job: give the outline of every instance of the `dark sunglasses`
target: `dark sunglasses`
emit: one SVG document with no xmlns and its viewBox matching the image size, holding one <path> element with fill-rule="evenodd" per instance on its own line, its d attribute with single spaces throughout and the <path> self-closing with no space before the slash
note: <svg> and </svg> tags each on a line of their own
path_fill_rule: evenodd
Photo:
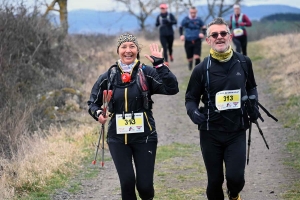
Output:
<svg viewBox="0 0 300 200">
<path fill-rule="evenodd" d="M 220 33 L 214 32 L 209 36 L 210 38 L 210 36 L 214 38 L 215 39 L 217 39 L 219 34 L 222 36 L 220 37 L 224 37 L 223 38 L 227 36 L 228 33 L 229 35 L 229 33 L 225 31 L 221 31 Z"/>
</svg>

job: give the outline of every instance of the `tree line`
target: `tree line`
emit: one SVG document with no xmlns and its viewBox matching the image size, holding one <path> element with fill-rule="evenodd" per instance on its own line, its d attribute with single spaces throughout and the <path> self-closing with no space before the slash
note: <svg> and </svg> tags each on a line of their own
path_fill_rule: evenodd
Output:
<svg viewBox="0 0 300 200">
<path fill-rule="evenodd" d="M 178 17 L 180 13 L 185 12 L 186 9 L 192 6 L 195 6 L 202 1 L 198 0 L 112 0 L 115 2 L 119 3 L 125 7 L 128 13 L 129 13 L 136 18 L 139 24 L 141 31 L 145 31 L 146 27 L 145 23 L 147 18 L 158 8 L 161 3 L 168 3 L 171 12 L 175 13 L 175 16 Z M 243 0 L 233 0 L 226 2 L 223 0 L 206 0 L 208 12 L 207 16 L 204 17 L 204 22 L 211 17 L 211 18 L 221 17 L 231 12 L 233 4 L 239 4 L 243 2 Z M 52 0 L 50 4 L 46 4 L 47 8 L 45 15 L 46 15 L 51 11 L 58 11 L 60 15 L 60 21 L 62 32 L 64 35 L 68 33 L 68 23 L 67 21 L 68 17 L 67 4 L 68 0 Z M 58 3 L 59 9 L 55 9 L 54 6 Z"/>
<path fill-rule="evenodd" d="M 266 16 L 261 19 L 262 23 L 264 21 L 291 21 L 295 22 L 300 21 L 300 14 L 292 13 L 276 13 L 278 14 L 274 14 Z"/>
</svg>

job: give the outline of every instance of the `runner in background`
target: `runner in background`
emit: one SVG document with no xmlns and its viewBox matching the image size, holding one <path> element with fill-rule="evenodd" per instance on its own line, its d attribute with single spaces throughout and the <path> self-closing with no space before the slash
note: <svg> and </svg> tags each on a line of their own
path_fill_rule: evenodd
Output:
<svg viewBox="0 0 300 200">
<path fill-rule="evenodd" d="M 193 59 L 195 59 L 195 66 L 200 63 L 201 59 L 201 53 L 202 43 L 201 39 L 204 38 L 204 33 L 205 35 L 206 28 L 203 21 L 202 21 L 200 17 L 197 16 L 197 11 L 196 7 L 191 7 L 189 10 L 189 15 L 187 16 L 183 19 L 179 28 L 180 40 L 185 42 L 184 45 L 188 62 L 188 66 L 189 70 L 192 70 L 193 66 Z"/>
<path fill-rule="evenodd" d="M 243 55 L 247 55 L 247 32 L 245 27 L 251 27 L 252 25 L 252 23 L 246 15 L 242 13 L 241 12 L 240 6 L 237 4 L 236 4 L 233 6 L 234 10 L 234 15 L 231 15 L 230 18 L 230 22 L 229 27 L 232 31 L 233 35 L 233 42 L 236 48 L 236 51 L 243 54 Z"/>
<path fill-rule="evenodd" d="M 172 26 L 177 24 L 177 21 L 173 14 L 168 12 L 168 5 L 163 3 L 164 4 L 160 4 L 160 9 L 161 13 L 157 16 L 156 23 L 156 27 L 159 27 L 160 41 L 163 49 L 163 53 L 166 64 L 168 65 L 168 51 L 171 63 L 174 60 L 173 55 L 173 47 L 174 35 L 174 31 Z"/>
</svg>

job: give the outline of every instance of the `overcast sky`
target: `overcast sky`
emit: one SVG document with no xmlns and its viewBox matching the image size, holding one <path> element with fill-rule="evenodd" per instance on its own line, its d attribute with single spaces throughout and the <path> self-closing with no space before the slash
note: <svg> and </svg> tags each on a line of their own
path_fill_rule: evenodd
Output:
<svg viewBox="0 0 300 200">
<path fill-rule="evenodd" d="M 68 0 L 68 10 L 84 9 L 105 10 L 118 10 L 122 8 L 121 4 L 116 4 L 114 0 Z M 245 3 L 242 4 L 249 6 L 253 5 L 272 4 L 288 5 L 289 6 L 300 8 L 300 1 L 298 0 L 244 0 Z M 24 4 L 29 6 L 35 4 L 35 2 L 47 2 L 48 4 L 52 2 L 52 0 L 24 0 L 22 1 L 26 3 Z M 198 0 L 199 3 L 204 2 L 201 4 L 205 4 L 206 0 Z M 11 2 L 12 0 L 6 1 L 8 0 L 0 0 L 1 1 Z M 14 0 L 17 1 L 19 0 Z M 233 1 L 228 1 L 231 2 Z"/>
</svg>

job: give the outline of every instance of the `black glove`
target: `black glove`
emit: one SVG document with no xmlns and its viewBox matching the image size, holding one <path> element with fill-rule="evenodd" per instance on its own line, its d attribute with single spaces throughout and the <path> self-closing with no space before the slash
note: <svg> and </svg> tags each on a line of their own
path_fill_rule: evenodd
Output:
<svg viewBox="0 0 300 200">
<path fill-rule="evenodd" d="M 153 66 L 157 66 L 157 65 L 165 63 L 164 62 L 164 58 L 159 58 L 151 55 L 150 57 L 153 59 L 153 64 L 152 62 Z"/>
<path fill-rule="evenodd" d="M 259 111 L 258 104 L 257 106 L 257 101 L 255 95 L 251 95 L 246 101 L 245 104 L 247 113 L 249 117 L 249 120 L 252 122 L 258 121 L 257 120 L 261 115 Z"/>
<path fill-rule="evenodd" d="M 253 122 L 257 121 L 258 117 L 259 119 L 260 113 L 258 107 L 254 106 L 253 106 L 251 110 L 252 111 L 247 111 L 248 113 L 249 118 L 251 122 Z"/>
<path fill-rule="evenodd" d="M 204 114 L 200 113 L 199 109 L 197 109 L 192 113 L 191 120 L 194 122 L 192 123 L 198 124 L 202 124 L 205 120 L 206 122 L 206 118 Z"/>
</svg>

